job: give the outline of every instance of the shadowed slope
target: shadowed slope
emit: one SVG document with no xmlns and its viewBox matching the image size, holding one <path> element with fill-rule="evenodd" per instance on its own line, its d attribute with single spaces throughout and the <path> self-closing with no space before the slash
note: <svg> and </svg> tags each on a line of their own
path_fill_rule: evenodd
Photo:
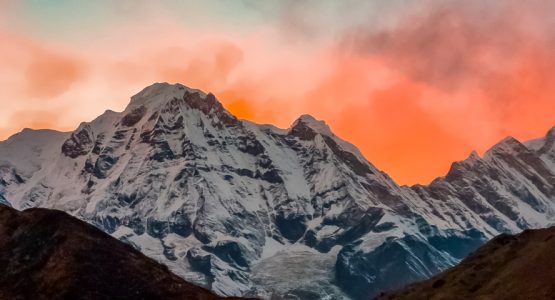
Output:
<svg viewBox="0 0 555 300">
<path fill-rule="evenodd" d="M 484 245 L 458 265 L 428 280 L 411 285 L 399 291 L 389 294 L 381 295 L 378 299 L 483 299 L 555 299 L 555 226 L 547 229 L 527 230 L 520 234 L 514 236 L 508 235 L 500 235 Z"/>
<path fill-rule="evenodd" d="M 221 299 L 206 290 L 186 282 L 172 273 L 164 266 L 145 256 L 128 245 L 113 238 L 94 227 L 59 211 L 44 209 L 31 209 L 21 212 L 0 204 L 0 267 L 0 299 Z"/>
</svg>

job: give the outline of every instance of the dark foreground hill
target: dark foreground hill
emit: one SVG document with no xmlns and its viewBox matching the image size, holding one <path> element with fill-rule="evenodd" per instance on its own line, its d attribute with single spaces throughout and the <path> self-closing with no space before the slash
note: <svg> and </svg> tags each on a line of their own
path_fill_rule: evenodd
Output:
<svg viewBox="0 0 555 300">
<path fill-rule="evenodd" d="M 498 236 L 480 248 L 458 265 L 426 281 L 411 285 L 399 291 L 383 295 L 376 299 L 433 299 L 532 299 L 536 300 L 547 299 L 555 299 L 555 227 L 545 229 L 527 230 L 515 236 L 505 235 Z"/>
<path fill-rule="evenodd" d="M 221 299 L 203 288 L 190 284 L 173 274 L 164 266 L 145 256 L 130 246 L 111 237 L 98 229 L 60 211 L 44 209 L 31 209 L 21 212 L 0 204 L 0 299 L 150 299 Z"/>
</svg>

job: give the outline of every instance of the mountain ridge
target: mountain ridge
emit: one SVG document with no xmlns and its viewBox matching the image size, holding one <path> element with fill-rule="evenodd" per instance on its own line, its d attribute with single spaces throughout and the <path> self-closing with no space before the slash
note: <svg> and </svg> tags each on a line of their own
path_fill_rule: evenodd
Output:
<svg viewBox="0 0 555 300">
<path fill-rule="evenodd" d="M 108 112 L 66 134 L 57 134 L 40 144 L 33 135 L 18 142 L 0 143 L 0 194 L 16 208 L 47 207 L 64 210 L 135 246 L 146 254 L 166 264 L 179 275 L 224 295 L 246 295 L 266 298 L 304 296 L 363 299 L 414 280 L 429 277 L 457 263 L 468 253 L 496 234 L 551 225 L 555 219 L 554 149 L 549 147 L 549 135 L 529 147 L 515 140 L 500 144 L 483 157 L 472 155 L 466 160 L 454 163 L 446 176 L 437 178 L 430 185 L 400 186 L 366 159 L 355 146 L 333 134 L 326 124 L 309 116 L 301 116 L 286 129 L 239 120 L 228 112 L 214 96 L 179 85 L 155 84 L 133 96 L 129 106 L 122 113 Z M 286 260 L 298 260 L 324 267 L 299 269 L 294 266 L 279 278 L 275 275 Z M 10 148 L 9 144 L 24 145 L 41 144 L 36 150 L 47 158 L 26 156 Z M 390 252 L 401 258 L 388 265 L 382 264 L 391 259 Z"/>
</svg>

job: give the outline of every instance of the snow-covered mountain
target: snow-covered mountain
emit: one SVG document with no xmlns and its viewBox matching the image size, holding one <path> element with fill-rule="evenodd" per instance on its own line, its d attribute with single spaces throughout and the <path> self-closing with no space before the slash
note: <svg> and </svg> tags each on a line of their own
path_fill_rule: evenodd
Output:
<svg viewBox="0 0 555 300">
<path fill-rule="evenodd" d="M 439 178 L 428 186 L 400 186 L 366 160 L 354 146 L 334 135 L 326 124 L 307 115 L 301 116 L 286 130 L 239 120 L 224 109 L 214 96 L 178 84 L 156 83 L 133 96 L 128 107 L 121 113 L 109 111 L 69 133 L 25 130 L 0 143 L 0 201 L 9 202 L 14 208 L 44 207 L 64 210 L 133 245 L 144 253 L 164 263 L 185 279 L 210 288 L 219 294 L 297 299 L 366 299 L 382 290 L 396 288 L 408 282 L 431 276 L 457 263 L 467 254 L 490 238 L 502 232 L 514 233 L 526 228 L 544 227 L 555 223 L 555 127 L 543 138 L 523 144 L 512 138 L 504 139 L 481 157 L 474 153 L 464 161 L 454 163 L 447 176 Z"/>
</svg>

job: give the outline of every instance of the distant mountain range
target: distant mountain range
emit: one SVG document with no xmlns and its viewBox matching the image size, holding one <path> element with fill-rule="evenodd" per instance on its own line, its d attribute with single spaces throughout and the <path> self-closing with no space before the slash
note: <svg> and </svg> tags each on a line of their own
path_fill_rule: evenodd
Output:
<svg viewBox="0 0 555 300">
<path fill-rule="evenodd" d="M 145 256 L 130 246 L 115 239 L 96 228 L 62 212 L 48 209 L 34 208 L 21 212 L 0 204 L 0 264 L 2 268 L 0 274 L 0 299 L 12 300 L 25 299 L 46 299 L 50 300 L 65 299 L 191 299 L 223 299 L 209 291 L 186 282 L 172 273 L 164 266 Z"/>
<path fill-rule="evenodd" d="M 0 143 L 0 200 L 18 209 L 41 207 L 63 210 L 97 227 L 166 265 L 180 277 L 208 288 L 221 295 L 315 299 L 368 299 L 382 291 L 398 288 L 410 282 L 428 278 L 458 263 L 469 253 L 496 235 L 555 225 L 555 127 L 545 137 L 523 143 L 509 137 L 495 145 L 481 157 L 474 152 L 464 161 L 454 163 L 446 176 L 434 180 L 430 185 L 400 186 L 365 159 L 356 147 L 336 136 L 325 123 L 307 115 L 301 116 L 287 130 L 240 120 L 225 110 L 213 95 L 177 84 L 157 83 L 137 93 L 123 112 L 110 111 L 68 133 L 45 130 L 25 130 Z"/>
<path fill-rule="evenodd" d="M 468 299 L 519 299 L 550 300 L 555 298 L 555 226 L 546 229 L 528 230 L 515 236 L 503 234 L 493 239 L 466 258 L 458 265 L 426 281 L 414 284 L 395 292 L 381 295 L 378 299 L 400 300 L 425 299 L 433 300 L 446 299 L 459 300 Z"/>
</svg>

